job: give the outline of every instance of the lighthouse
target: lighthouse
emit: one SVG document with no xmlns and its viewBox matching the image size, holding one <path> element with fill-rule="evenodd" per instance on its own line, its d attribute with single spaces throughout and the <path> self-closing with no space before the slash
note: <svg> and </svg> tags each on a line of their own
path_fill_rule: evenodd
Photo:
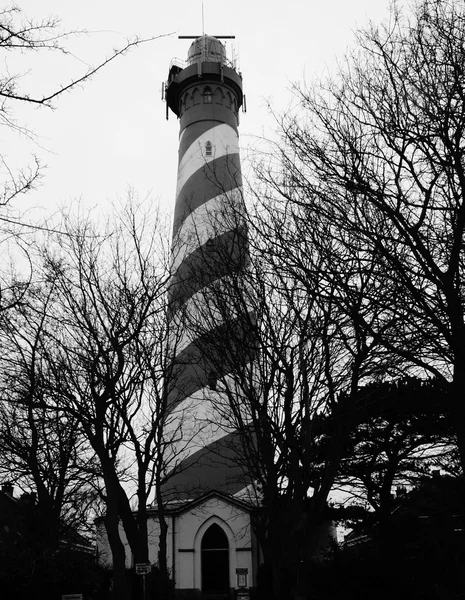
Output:
<svg viewBox="0 0 465 600">
<path fill-rule="evenodd" d="M 241 434 L 227 418 L 227 400 L 220 388 L 231 374 L 231 361 L 218 359 L 216 349 L 228 340 L 228 332 L 234 331 L 235 340 L 241 345 L 241 331 L 246 331 L 251 317 L 243 302 L 235 302 L 231 281 L 241 281 L 248 264 L 247 229 L 245 225 L 238 129 L 240 110 L 244 102 L 241 75 L 226 55 L 225 47 L 217 37 L 203 35 L 192 39 L 186 62 L 175 60 L 171 63 L 165 90 L 166 108 L 177 116 L 180 125 L 177 181 L 171 252 L 172 258 L 168 304 L 173 354 L 173 372 L 168 384 L 168 415 L 165 433 L 170 474 L 162 491 L 169 523 L 168 548 L 176 595 L 183 598 L 229 598 L 240 588 L 244 593 L 256 585 L 257 546 L 251 524 L 254 508 L 243 494 L 250 482 L 241 454 Z M 234 366 L 240 369 L 249 356 L 243 352 L 234 357 Z M 154 533 L 157 528 L 154 514 Z M 216 300 L 226 297 L 226 302 Z"/>
<path fill-rule="evenodd" d="M 224 389 L 234 389 L 234 380 L 252 360 L 248 350 L 254 315 L 240 293 L 250 263 L 243 196 L 238 131 L 240 109 L 243 104 L 242 78 L 226 55 L 224 46 L 217 37 L 203 35 L 192 39 L 186 61 L 172 60 L 165 88 L 166 109 L 176 114 L 180 124 L 177 184 L 171 250 L 171 275 L 168 291 L 169 353 L 163 385 L 167 408 L 159 445 L 162 485 L 156 489 L 156 501 L 147 508 L 147 536 L 150 565 L 166 565 L 177 600 L 228 600 L 236 597 L 249 598 L 257 584 L 257 573 L 261 555 L 252 525 L 256 508 L 248 492 L 251 482 L 241 451 L 248 422 L 241 408 L 240 394 L 233 395 L 245 426 L 237 427 L 233 419 L 228 419 L 228 399 Z M 102 526 L 98 542 L 102 561 L 111 565 L 111 551 Z M 148 565 L 135 563 L 121 525 L 121 538 L 125 547 L 127 568 L 134 566 L 137 574 Z"/>
<path fill-rule="evenodd" d="M 171 422 L 176 431 L 177 440 L 173 447 L 175 472 L 165 487 L 165 494 L 178 498 L 193 499 L 211 490 L 234 495 L 247 485 L 247 475 L 238 452 L 240 445 L 238 434 L 219 414 L 220 395 L 216 382 L 228 375 L 228 362 L 222 365 L 212 360 L 215 344 L 224 342 L 229 327 L 249 316 L 236 309 L 225 311 L 223 306 L 215 306 L 219 291 L 246 268 L 248 255 L 247 238 L 244 215 L 238 129 L 240 108 L 243 104 L 242 77 L 227 58 L 224 46 L 216 37 L 204 35 L 194 39 L 189 49 L 186 64 L 174 60 L 170 67 L 166 91 L 167 106 L 179 119 L 180 125 L 177 182 L 172 241 L 172 276 L 169 291 L 169 308 L 175 339 L 175 365 L 173 381 L 169 394 L 169 406 L 173 415 L 179 415 L 179 421 L 174 417 Z M 208 333 L 212 342 L 210 350 L 205 342 Z"/>
</svg>

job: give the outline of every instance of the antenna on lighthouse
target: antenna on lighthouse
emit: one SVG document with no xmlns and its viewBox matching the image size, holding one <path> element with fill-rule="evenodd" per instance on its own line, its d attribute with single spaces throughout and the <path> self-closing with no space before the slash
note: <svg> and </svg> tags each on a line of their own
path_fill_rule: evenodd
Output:
<svg viewBox="0 0 465 600">
<path fill-rule="evenodd" d="M 214 36 L 209 36 L 219 39 L 235 39 L 235 35 L 212 35 Z M 179 34 L 178 39 L 196 39 L 203 36 L 195 35 L 180 35 Z"/>
<path fill-rule="evenodd" d="M 204 18 L 204 4 L 202 0 L 202 35 L 205 36 Z"/>
</svg>

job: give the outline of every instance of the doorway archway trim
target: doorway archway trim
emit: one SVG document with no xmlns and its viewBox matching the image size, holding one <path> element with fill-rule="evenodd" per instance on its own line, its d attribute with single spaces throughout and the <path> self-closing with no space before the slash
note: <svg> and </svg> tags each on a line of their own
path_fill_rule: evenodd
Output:
<svg viewBox="0 0 465 600">
<path fill-rule="evenodd" d="M 204 521 L 197 531 L 194 540 L 194 584 L 195 588 L 200 589 L 202 584 L 201 577 L 201 544 L 203 536 L 207 529 L 214 523 L 221 527 L 228 539 L 229 547 L 229 587 L 235 587 L 234 579 L 234 575 L 236 571 L 237 562 L 236 555 L 236 544 L 234 535 L 232 530 L 226 521 L 215 515 L 214 515 Z"/>
</svg>

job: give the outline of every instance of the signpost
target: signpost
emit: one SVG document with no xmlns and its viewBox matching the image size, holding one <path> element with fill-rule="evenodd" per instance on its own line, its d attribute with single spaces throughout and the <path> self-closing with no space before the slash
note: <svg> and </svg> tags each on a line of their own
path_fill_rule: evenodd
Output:
<svg viewBox="0 0 465 600">
<path fill-rule="evenodd" d="M 249 589 L 247 588 L 247 584 L 248 568 L 236 568 L 237 586 L 238 587 L 237 592 L 237 598 L 240 598 L 242 600 L 249 600 L 250 596 Z"/>
<path fill-rule="evenodd" d="M 136 563 L 135 567 L 136 571 L 136 574 L 145 576 L 151 572 L 151 564 L 149 563 Z"/>
<path fill-rule="evenodd" d="M 151 573 L 151 569 L 152 567 L 151 563 L 136 563 L 135 568 L 136 574 L 141 575 L 142 575 L 143 579 L 142 583 L 143 585 L 143 600 L 146 600 L 146 578 L 145 580 L 146 575 Z"/>
</svg>

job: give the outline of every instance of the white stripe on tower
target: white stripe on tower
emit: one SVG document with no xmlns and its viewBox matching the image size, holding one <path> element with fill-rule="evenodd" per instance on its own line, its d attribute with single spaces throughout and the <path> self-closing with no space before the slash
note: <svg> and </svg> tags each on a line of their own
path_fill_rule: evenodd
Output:
<svg viewBox="0 0 465 600">
<path fill-rule="evenodd" d="M 219 420 L 214 407 L 220 396 L 208 388 L 212 372 L 212 363 L 201 344 L 195 330 L 189 329 L 184 320 L 201 322 L 215 335 L 249 314 L 245 307 L 243 315 L 237 305 L 225 310 L 214 309 L 208 300 L 219 288 L 245 268 L 247 261 L 247 244 L 243 213 L 238 131 L 238 111 L 242 103 L 242 78 L 226 59 L 223 46 L 215 37 L 201 36 L 192 43 L 185 68 L 174 65 L 170 70 L 166 96 L 168 105 L 180 119 L 179 161 L 172 245 L 173 274 L 169 291 L 170 313 L 174 331 L 180 326 L 175 362 L 177 378 L 169 396 L 172 434 L 178 440 L 172 447 L 174 458 L 181 462 L 164 491 L 186 498 L 214 489 L 233 494 L 247 485 L 241 466 L 235 456 L 238 434 Z M 227 378 L 228 372 L 221 372 L 215 367 L 215 376 Z"/>
<path fill-rule="evenodd" d="M 173 240 L 172 249 L 172 269 L 175 271 L 188 255 L 214 238 L 233 230 L 237 224 L 237 215 L 242 203 L 242 187 L 240 186 L 226 194 L 220 194 L 196 208 L 183 220 Z"/>
<path fill-rule="evenodd" d="M 239 320 L 244 313 L 251 314 L 254 309 L 248 299 L 253 292 L 251 290 L 244 296 L 240 302 L 236 302 L 232 299 L 228 306 L 227 298 L 221 298 L 222 291 L 227 293 L 235 288 L 235 283 L 230 276 L 225 276 L 214 282 L 209 286 L 197 292 L 186 301 L 182 308 L 182 314 L 177 313 L 173 314 L 171 318 L 175 320 L 179 318 L 179 327 L 174 327 L 172 331 L 176 333 L 176 338 L 172 343 L 172 347 L 176 346 L 176 351 L 179 356 L 188 346 L 195 342 L 196 332 L 188 327 L 182 327 L 185 313 L 195 315 L 199 318 L 203 317 L 207 325 L 214 324 L 217 326 L 223 325 L 226 321 L 233 322 Z"/>
<path fill-rule="evenodd" d="M 239 153 L 238 138 L 238 132 L 230 126 L 225 124 L 221 124 L 214 127 L 210 128 L 193 140 L 190 146 L 185 152 L 178 166 L 177 189 L 177 198 L 182 188 L 189 178 L 197 171 L 203 167 L 214 158 L 219 158 L 223 156 L 232 154 Z M 205 150 L 208 142 L 212 143 L 212 155 L 207 155 Z"/>
</svg>

